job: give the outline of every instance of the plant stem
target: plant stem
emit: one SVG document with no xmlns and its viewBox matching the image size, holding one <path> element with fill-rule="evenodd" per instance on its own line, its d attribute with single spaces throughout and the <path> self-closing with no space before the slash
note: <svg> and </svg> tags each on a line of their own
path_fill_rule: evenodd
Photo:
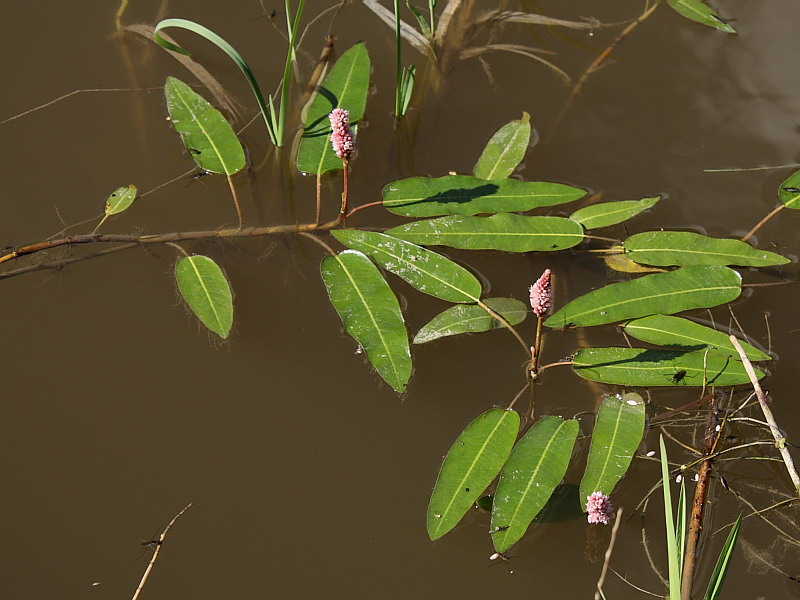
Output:
<svg viewBox="0 0 800 600">
<path fill-rule="evenodd" d="M 321 199 L 322 185 L 321 174 L 318 173 L 316 177 L 316 214 L 315 225 L 319 226 L 321 219 L 321 209 L 322 197 Z"/>
<path fill-rule="evenodd" d="M 681 592 L 681 600 L 691 600 L 691 594 L 697 558 L 698 547 L 703 527 L 703 517 L 710 485 L 712 468 L 712 459 L 707 457 L 701 465 L 695 491 L 690 518 L 682 571 Z M 717 431 L 716 406 L 713 396 L 708 411 L 704 455 L 708 457 L 714 454 L 717 443 L 721 435 L 721 429 Z"/>
<path fill-rule="evenodd" d="M 530 355 L 530 348 L 516 330 L 505 318 L 478 299 L 477 303 L 480 307 L 487 311 L 490 315 L 496 319 L 513 334 L 522 347 L 527 357 Z"/>
<path fill-rule="evenodd" d="M 231 177 L 229 174 L 227 178 L 234 202 L 238 218 L 238 230 L 242 231 L 243 225 L 243 218 L 241 209 L 237 193 Z"/>
<path fill-rule="evenodd" d="M 394 0 L 395 32 L 396 60 L 396 87 L 395 110 L 395 117 L 400 119 L 401 105 L 401 91 L 402 69 L 402 49 L 401 28 L 399 12 L 400 11 L 399 0 Z"/>
<path fill-rule="evenodd" d="M 529 380 L 526 384 L 519 392 L 511 402 L 505 410 L 512 410 L 517 401 L 519 400 L 531 384 Z"/>
<path fill-rule="evenodd" d="M 759 222 L 753 229 L 744 236 L 741 240 L 746 242 L 751 237 L 767 222 L 781 210 L 787 206 L 785 204 L 781 204 L 774 209 L 763 218 Z"/>
<path fill-rule="evenodd" d="M 793 460 L 786 444 L 786 439 L 780 430 L 768 405 L 766 396 L 761 387 L 752 365 L 737 338 L 731 335 L 729 338 L 739 354 L 752 384 L 766 420 L 768 422 L 777 447 L 786 466 L 787 471 L 795 487 L 796 494 L 800 497 L 800 478 L 794 464 Z"/>
<path fill-rule="evenodd" d="M 108 218 L 110 216 L 109 214 L 105 214 L 97 225 L 92 232 L 92 233 L 96 233 Z"/>
<path fill-rule="evenodd" d="M 365 208 L 382 205 L 384 204 L 383 200 L 369 203 L 358 206 L 349 211 L 345 216 L 348 217 Z"/>
<path fill-rule="evenodd" d="M 539 316 L 537 318 L 537 324 L 535 341 L 531 367 L 532 378 L 535 379 L 538 375 L 538 365 L 541 352 L 541 339 L 543 318 Z"/>
<path fill-rule="evenodd" d="M 165 538 L 167 534 L 178 518 L 184 514 L 192 505 L 192 503 L 190 503 L 177 514 L 173 518 L 156 541 L 154 553 L 138 586 L 131 600 L 137 600 L 147 580 L 158 557 Z"/>
<path fill-rule="evenodd" d="M 344 167 L 343 171 L 343 187 L 342 202 L 340 212 L 341 218 L 346 218 L 348 212 L 349 196 L 349 159 L 343 159 L 343 163 Z"/>
<path fill-rule="evenodd" d="M 335 257 L 337 254 L 331 247 L 316 236 L 310 233 L 306 232 L 298 232 L 298 236 L 299 235 L 306 237 L 312 240 L 324 248 L 330 255 Z"/>
<path fill-rule="evenodd" d="M 602 589 L 613 552 L 619 527 L 624 513 L 624 508 L 620 507 L 617 512 L 611 535 L 610 542 L 604 557 L 604 562 L 600 577 L 597 582 L 594 600 L 599 600 L 606 597 L 603 594 Z"/>
</svg>

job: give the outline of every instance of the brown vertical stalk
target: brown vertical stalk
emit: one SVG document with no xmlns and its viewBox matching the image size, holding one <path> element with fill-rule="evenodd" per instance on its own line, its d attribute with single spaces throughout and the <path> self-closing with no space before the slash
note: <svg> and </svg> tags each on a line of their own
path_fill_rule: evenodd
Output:
<svg viewBox="0 0 800 600">
<path fill-rule="evenodd" d="M 697 558 L 698 546 L 703 527 L 704 511 L 709 490 L 712 468 L 712 458 L 707 458 L 701 464 L 691 511 L 682 575 L 681 596 L 682 600 L 690 600 L 693 581 Z M 713 397 L 709 406 L 704 453 L 708 457 L 714 453 L 719 435 L 717 429 L 716 402 Z"/>
</svg>

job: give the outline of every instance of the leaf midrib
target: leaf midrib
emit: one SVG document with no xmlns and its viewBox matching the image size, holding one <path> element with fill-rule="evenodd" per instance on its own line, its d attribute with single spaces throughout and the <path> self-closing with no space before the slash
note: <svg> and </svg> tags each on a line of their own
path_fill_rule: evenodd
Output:
<svg viewBox="0 0 800 600">
<path fill-rule="evenodd" d="M 208 288 L 199 269 L 197 267 L 196 262 L 200 262 L 198 257 L 186 257 L 193 270 L 205 294 L 205 296 L 216 320 L 216 324 L 221 331 L 225 330 L 220 319 L 217 309 L 212 299 Z"/>
<path fill-rule="evenodd" d="M 188 102 L 183 96 L 182 90 L 176 87 L 175 89 L 177 98 L 182 102 L 186 110 L 190 115 L 193 121 L 204 135 L 213 149 L 224 170 L 225 175 L 230 175 L 234 172 L 229 167 L 224 157 L 204 126 L 198 119 Z M 213 108 L 209 106 L 203 108 Z"/>
</svg>

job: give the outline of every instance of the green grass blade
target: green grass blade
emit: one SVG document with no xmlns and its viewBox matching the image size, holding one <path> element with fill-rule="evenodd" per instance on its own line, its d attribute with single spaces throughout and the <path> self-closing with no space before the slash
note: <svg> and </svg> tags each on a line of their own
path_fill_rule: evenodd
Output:
<svg viewBox="0 0 800 600">
<path fill-rule="evenodd" d="M 687 529 L 687 523 L 686 518 L 687 514 L 686 507 L 686 494 L 685 483 L 682 478 L 676 516 L 676 540 L 679 564 L 681 568 L 681 573 L 684 564 Z"/>
<path fill-rule="evenodd" d="M 742 515 L 740 514 L 730 532 L 716 564 L 710 580 L 709 584 L 703 600 L 717 600 L 719 596 L 729 566 L 739 533 L 742 520 Z"/>
<path fill-rule="evenodd" d="M 672 500 L 670 488 L 670 482 L 668 462 L 666 450 L 663 439 L 663 434 L 660 439 L 662 483 L 664 502 L 665 519 L 669 572 L 669 600 L 681 600 L 681 564 L 679 560 L 679 556 L 675 526 L 675 522 L 673 518 Z"/>
<path fill-rule="evenodd" d="M 277 138 L 274 123 L 271 122 L 269 111 L 260 88 L 250 67 L 242 55 L 237 52 L 227 41 L 209 29 L 193 21 L 175 18 L 163 20 L 158 23 L 154 31 L 156 42 L 167 49 L 187 55 L 191 55 L 188 51 L 167 41 L 157 34 L 160 30 L 170 27 L 176 27 L 190 31 L 202 37 L 215 45 L 230 57 L 243 73 L 253 92 L 260 108 L 271 140 L 274 145 L 279 146 L 281 141 Z"/>
</svg>

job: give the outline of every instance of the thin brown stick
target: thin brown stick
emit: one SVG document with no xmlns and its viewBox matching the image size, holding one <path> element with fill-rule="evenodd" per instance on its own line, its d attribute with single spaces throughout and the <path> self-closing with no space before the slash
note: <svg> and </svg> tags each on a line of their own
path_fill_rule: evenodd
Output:
<svg viewBox="0 0 800 600">
<path fill-rule="evenodd" d="M 573 87 L 559 115 L 555 121 L 549 137 L 557 130 L 561 122 L 584 85 L 591 75 L 597 71 L 617 47 L 630 33 L 650 16 L 658 6 L 660 2 L 656 1 L 622 31 L 603 52 L 602 51 L 586 70 Z"/>
<path fill-rule="evenodd" d="M 137 600 L 147 580 L 158 557 L 165 538 L 167 534 L 178 518 L 182 516 L 192 505 L 192 503 L 190 503 L 177 514 L 173 518 L 160 535 L 155 544 L 155 551 L 141 580 L 131 600 Z"/>
<path fill-rule="evenodd" d="M 616 518 L 614 523 L 608 548 L 605 554 L 603 567 L 597 583 L 594 600 L 601 600 L 602 595 L 602 587 L 605 581 L 616 540 L 617 534 L 622 518 L 624 510 L 621 506 L 617 512 Z"/>
<path fill-rule="evenodd" d="M 785 464 L 788 473 L 795 487 L 797 495 L 800 496 L 800 478 L 794 464 L 793 460 L 786 444 L 786 438 L 780 430 L 768 405 L 766 396 L 761 387 L 752 365 L 737 338 L 731 335 L 729 338 L 739 354 L 752 384 L 766 420 L 768 422 L 777 447 Z"/>
<path fill-rule="evenodd" d="M 315 225 L 319 226 L 321 219 L 322 192 L 322 183 L 321 174 L 318 173 L 316 177 L 316 212 Z"/>
<path fill-rule="evenodd" d="M 344 168 L 343 179 L 343 187 L 342 202 L 340 212 L 342 218 L 346 218 L 348 212 L 349 196 L 349 160 L 343 159 Z"/>
<path fill-rule="evenodd" d="M 785 204 L 781 204 L 774 209 L 763 218 L 755 225 L 751 231 L 746 234 L 741 240 L 746 242 L 751 237 L 764 225 L 774 216 L 781 210 L 787 206 Z"/>
<path fill-rule="evenodd" d="M 701 463 L 692 506 L 683 564 L 681 584 L 681 600 L 691 600 L 691 593 L 698 554 L 698 549 L 700 538 L 703 528 L 703 519 L 711 480 L 712 464 L 712 459 L 708 458 Z M 713 397 L 708 410 L 708 416 L 705 439 L 705 448 L 704 453 L 707 457 L 713 454 L 722 431 L 717 429 L 716 408 Z"/>
<path fill-rule="evenodd" d="M 530 380 L 526 384 L 515 397 L 508 406 L 506 410 L 512 410 L 517 401 L 519 400 L 531 384 Z"/>
</svg>

